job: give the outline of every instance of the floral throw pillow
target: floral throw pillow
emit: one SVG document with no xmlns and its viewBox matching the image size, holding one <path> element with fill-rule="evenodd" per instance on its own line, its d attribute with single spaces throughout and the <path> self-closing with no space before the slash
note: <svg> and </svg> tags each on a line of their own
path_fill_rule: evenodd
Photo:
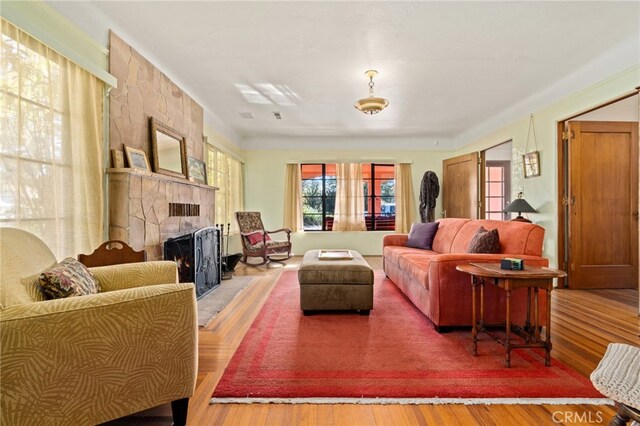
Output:
<svg viewBox="0 0 640 426">
<path fill-rule="evenodd" d="M 69 257 L 42 273 L 39 278 L 39 283 L 42 291 L 46 299 L 54 299 L 95 294 L 100 291 L 100 287 L 99 283 L 87 268 L 81 263 L 73 258 Z"/>
<path fill-rule="evenodd" d="M 483 226 L 479 228 L 470 240 L 467 251 L 469 253 L 500 253 L 500 247 L 498 230 L 494 229 L 490 231 L 486 230 Z"/>
</svg>

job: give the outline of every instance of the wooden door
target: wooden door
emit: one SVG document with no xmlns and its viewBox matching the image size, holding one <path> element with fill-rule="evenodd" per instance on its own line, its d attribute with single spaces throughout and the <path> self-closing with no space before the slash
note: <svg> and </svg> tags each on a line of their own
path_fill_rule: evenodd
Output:
<svg viewBox="0 0 640 426">
<path fill-rule="evenodd" d="M 568 279 L 570 288 L 578 289 L 601 288 L 637 288 L 638 284 L 638 122 L 585 122 L 573 121 L 568 124 L 569 137 L 568 148 L 568 178 L 569 264 Z"/>
<path fill-rule="evenodd" d="M 468 218 L 475 219 L 479 218 L 479 169 L 479 152 L 472 152 L 472 153 L 444 160 L 443 163 L 443 182 L 442 186 L 443 200 L 443 217 L 447 217 Z"/>
</svg>

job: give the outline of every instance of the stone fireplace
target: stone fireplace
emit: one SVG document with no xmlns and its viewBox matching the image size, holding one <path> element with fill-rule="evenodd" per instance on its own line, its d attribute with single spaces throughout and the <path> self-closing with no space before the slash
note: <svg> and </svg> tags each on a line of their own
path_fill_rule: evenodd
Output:
<svg viewBox="0 0 640 426">
<path fill-rule="evenodd" d="M 215 194 L 216 188 L 178 178 L 126 168 L 127 169 L 108 169 L 109 185 L 109 238 L 125 241 L 136 250 L 146 250 L 148 260 L 163 260 L 163 242 L 170 238 L 174 238 L 207 227 L 213 226 L 215 222 Z"/>
</svg>

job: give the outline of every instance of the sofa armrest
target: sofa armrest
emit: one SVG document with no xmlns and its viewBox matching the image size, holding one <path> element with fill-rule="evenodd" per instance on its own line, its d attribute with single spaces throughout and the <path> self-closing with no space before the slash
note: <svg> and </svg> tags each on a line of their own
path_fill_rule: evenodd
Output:
<svg viewBox="0 0 640 426">
<path fill-rule="evenodd" d="M 158 284 L 163 284 L 178 283 L 178 275 L 177 264 L 172 261 L 152 261 L 148 262 L 132 263 L 89 268 L 92 273 L 99 282 L 101 286 L 101 291 L 105 292 Z"/>
<path fill-rule="evenodd" d="M 194 285 L 190 284 L 166 284 L 135 288 L 92 295 L 10 306 L 0 311 L 0 363 L 3 367 L 0 392 L 3 397 L 0 424 L 96 424 L 172 401 L 189 397 L 193 394 L 197 372 L 197 311 Z"/>
<path fill-rule="evenodd" d="M 408 239 L 408 234 L 388 234 L 383 236 L 383 250 L 385 246 L 405 246 Z"/>
</svg>

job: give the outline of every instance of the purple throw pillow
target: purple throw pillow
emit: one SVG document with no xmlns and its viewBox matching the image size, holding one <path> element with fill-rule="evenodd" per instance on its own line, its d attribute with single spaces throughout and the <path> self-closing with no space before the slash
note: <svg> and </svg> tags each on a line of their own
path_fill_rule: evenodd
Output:
<svg viewBox="0 0 640 426">
<path fill-rule="evenodd" d="M 411 227 L 406 246 L 420 249 L 431 250 L 434 238 L 438 228 L 438 222 L 430 222 L 428 223 L 413 223 Z"/>
<path fill-rule="evenodd" d="M 469 253 L 499 253 L 500 249 L 499 236 L 497 228 L 490 231 L 486 230 L 483 226 L 479 228 L 470 240 L 467 251 Z"/>
</svg>

